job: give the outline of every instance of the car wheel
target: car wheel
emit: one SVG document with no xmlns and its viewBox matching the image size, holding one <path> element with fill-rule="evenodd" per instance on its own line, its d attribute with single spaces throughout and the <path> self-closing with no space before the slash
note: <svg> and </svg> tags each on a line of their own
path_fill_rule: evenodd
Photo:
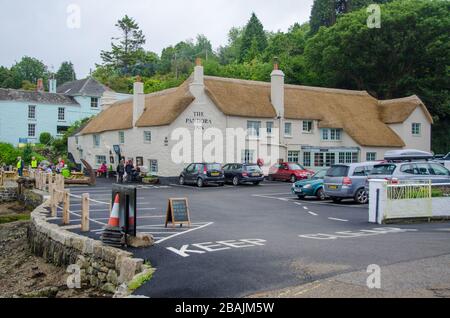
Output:
<svg viewBox="0 0 450 318">
<path fill-rule="evenodd" d="M 305 199 L 305 196 L 299 195 L 298 194 L 298 199 L 303 200 Z"/>
<path fill-rule="evenodd" d="M 185 180 L 183 176 L 182 175 L 179 179 L 179 184 L 181 185 L 185 185 Z"/>
<path fill-rule="evenodd" d="M 332 201 L 335 203 L 339 203 L 343 200 L 340 198 L 332 198 Z"/>
<path fill-rule="evenodd" d="M 197 186 L 200 188 L 202 188 L 204 185 L 203 179 L 202 178 L 198 178 L 197 181 Z"/>
<path fill-rule="evenodd" d="M 255 186 L 259 186 L 260 184 L 260 182 L 255 182 L 253 183 Z"/>
<path fill-rule="evenodd" d="M 234 186 L 238 186 L 239 185 L 239 181 L 238 177 L 235 176 L 232 181 L 232 182 Z"/>
<path fill-rule="evenodd" d="M 317 191 L 316 195 L 318 199 L 322 201 L 326 199 L 326 196 L 324 191 L 323 188 L 321 188 Z"/>
<path fill-rule="evenodd" d="M 293 183 L 297 182 L 297 177 L 294 175 L 292 175 L 290 179 L 290 182 Z"/>
<path fill-rule="evenodd" d="M 274 180 L 273 176 L 269 175 L 268 178 L 269 181 L 274 181 Z"/>
<path fill-rule="evenodd" d="M 368 195 L 366 190 L 364 189 L 360 189 L 356 192 L 355 197 L 355 201 L 360 204 L 367 204 L 368 200 Z"/>
</svg>

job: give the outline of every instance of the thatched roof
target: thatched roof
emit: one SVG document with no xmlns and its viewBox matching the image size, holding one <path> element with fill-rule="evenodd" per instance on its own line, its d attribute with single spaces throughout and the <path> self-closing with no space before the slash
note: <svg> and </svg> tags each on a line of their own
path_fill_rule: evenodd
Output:
<svg viewBox="0 0 450 318">
<path fill-rule="evenodd" d="M 361 146 L 384 147 L 405 147 L 404 141 L 386 124 L 403 122 L 409 117 L 416 107 L 421 106 L 431 123 L 432 119 L 425 106 L 417 96 L 402 99 L 386 101 L 379 101 L 364 91 L 356 91 L 289 85 L 285 85 L 285 117 L 289 120 L 319 120 L 319 128 L 341 128 Z M 270 100 L 270 83 L 205 76 L 205 92 L 213 102 L 225 115 L 252 118 L 276 118 L 276 112 Z M 152 94 L 145 96 L 145 111 L 136 123 L 136 127 L 151 127 L 169 125 L 175 121 L 181 114 L 195 99 L 188 89 L 193 78 L 189 79 L 179 87 Z M 132 112 L 133 102 L 131 98 L 114 104 L 108 109 L 102 112 L 83 129 L 82 134 L 100 133 L 105 131 L 124 130 L 132 128 Z"/>
<path fill-rule="evenodd" d="M 421 107 L 425 115 L 432 124 L 434 122 L 432 117 L 428 110 L 424 104 L 418 96 L 414 95 L 409 97 L 398 99 L 380 101 L 380 111 L 381 119 L 384 123 L 388 124 L 392 124 L 403 123 L 406 119 L 410 117 L 413 112 L 417 107 Z"/>
</svg>

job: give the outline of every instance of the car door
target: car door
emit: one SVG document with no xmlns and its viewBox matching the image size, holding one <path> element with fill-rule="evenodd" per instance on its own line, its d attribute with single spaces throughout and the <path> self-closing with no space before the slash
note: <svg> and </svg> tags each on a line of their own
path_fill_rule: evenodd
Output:
<svg viewBox="0 0 450 318">
<path fill-rule="evenodd" d="M 195 164 L 190 164 L 185 170 L 184 176 L 185 178 L 185 182 L 188 183 L 192 183 L 193 178 L 192 175 L 193 172 L 195 168 Z"/>
<path fill-rule="evenodd" d="M 450 171 L 448 170 L 444 167 L 438 164 L 431 163 L 429 164 L 430 168 L 431 178 L 433 183 L 449 183 L 450 181 Z"/>
<path fill-rule="evenodd" d="M 289 166 L 285 163 L 282 163 L 280 167 L 278 174 L 279 172 L 279 177 L 277 177 L 281 180 L 289 180 L 290 178 L 289 170 Z"/>
<path fill-rule="evenodd" d="M 429 164 L 424 162 L 425 163 L 416 163 L 414 166 L 414 175 L 413 180 L 423 182 L 427 182 L 431 180 L 431 176 Z"/>
<path fill-rule="evenodd" d="M 227 182 L 231 182 L 233 173 L 233 166 L 232 164 L 228 164 L 223 167 L 225 177 L 225 181 Z"/>
</svg>

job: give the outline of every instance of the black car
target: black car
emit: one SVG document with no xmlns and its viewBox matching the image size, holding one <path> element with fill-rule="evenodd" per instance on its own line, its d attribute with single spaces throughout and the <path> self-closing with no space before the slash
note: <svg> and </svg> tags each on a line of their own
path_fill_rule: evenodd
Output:
<svg viewBox="0 0 450 318">
<path fill-rule="evenodd" d="M 264 179 L 264 173 L 258 165 L 254 164 L 226 164 L 223 168 L 225 175 L 225 182 L 229 182 L 236 186 L 240 184 L 247 183 L 252 183 L 255 185 L 259 185 Z"/>
<path fill-rule="evenodd" d="M 218 184 L 219 186 L 223 186 L 225 182 L 223 169 L 221 165 L 216 163 L 193 163 L 183 170 L 179 178 L 179 185 L 191 184 L 195 184 L 199 187 L 210 184 Z"/>
</svg>

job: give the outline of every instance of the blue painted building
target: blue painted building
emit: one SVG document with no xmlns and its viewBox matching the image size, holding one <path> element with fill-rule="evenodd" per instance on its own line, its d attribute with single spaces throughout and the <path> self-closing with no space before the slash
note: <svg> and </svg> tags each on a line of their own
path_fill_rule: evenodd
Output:
<svg viewBox="0 0 450 318">
<path fill-rule="evenodd" d="M 20 143 L 35 143 L 39 142 L 39 137 L 41 133 L 46 132 L 51 133 L 55 137 L 62 136 L 72 124 L 79 120 L 96 115 L 102 110 L 102 99 L 106 94 L 111 99 L 120 100 L 129 97 L 129 95 L 115 93 L 107 87 L 101 84 L 92 78 L 88 78 L 71 82 L 64 84 L 56 88 L 56 80 L 50 80 L 49 87 L 49 93 L 42 90 L 43 85 L 38 85 L 38 91 L 30 91 L 7 89 L 0 89 L 0 142 L 7 142 L 16 145 Z"/>
</svg>

